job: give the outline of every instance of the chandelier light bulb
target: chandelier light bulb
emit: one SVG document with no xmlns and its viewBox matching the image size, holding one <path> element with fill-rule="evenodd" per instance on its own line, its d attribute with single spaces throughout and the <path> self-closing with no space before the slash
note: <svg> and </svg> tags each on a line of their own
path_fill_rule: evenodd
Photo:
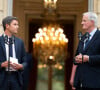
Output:
<svg viewBox="0 0 100 90">
<path fill-rule="evenodd" d="M 64 39 L 65 42 L 68 43 L 68 39 Z"/>
<path fill-rule="evenodd" d="M 53 56 L 49 56 L 49 59 L 54 59 L 54 57 Z"/>
<path fill-rule="evenodd" d="M 44 26 L 43 31 L 46 32 L 47 30 L 46 26 L 45 28 Z"/>
<path fill-rule="evenodd" d="M 42 32 L 42 28 L 39 28 L 38 30 L 41 34 Z"/>
<path fill-rule="evenodd" d="M 63 68 L 61 65 L 57 68 L 60 70 Z"/>
<path fill-rule="evenodd" d="M 58 2 L 56 1 L 58 0 L 54 0 L 54 3 Z"/>
<path fill-rule="evenodd" d="M 34 38 L 33 37 L 32 42 L 35 42 L 37 40 Z"/>
<path fill-rule="evenodd" d="M 49 40 L 49 37 L 46 36 L 46 40 Z"/>
</svg>

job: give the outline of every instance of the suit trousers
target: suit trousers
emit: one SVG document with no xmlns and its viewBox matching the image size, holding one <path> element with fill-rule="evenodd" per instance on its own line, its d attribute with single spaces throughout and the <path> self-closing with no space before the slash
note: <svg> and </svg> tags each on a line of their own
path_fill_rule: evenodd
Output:
<svg viewBox="0 0 100 90">
<path fill-rule="evenodd" d="M 22 90 L 22 86 L 19 84 L 17 76 L 17 72 L 15 72 L 11 71 L 10 73 L 6 72 L 6 75 L 4 76 L 6 76 L 2 86 L 1 85 L 0 90 Z"/>
</svg>

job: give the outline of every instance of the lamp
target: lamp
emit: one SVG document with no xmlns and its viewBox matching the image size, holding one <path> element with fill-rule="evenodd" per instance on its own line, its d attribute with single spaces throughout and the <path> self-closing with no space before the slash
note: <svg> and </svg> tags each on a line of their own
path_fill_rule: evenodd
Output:
<svg viewBox="0 0 100 90">
<path fill-rule="evenodd" d="M 42 18 L 43 16 L 44 20 L 51 21 L 56 21 L 59 16 L 60 16 L 57 12 L 57 7 L 56 3 L 57 5 L 57 0 L 44 0 L 44 10 L 42 14 L 41 15 Z"/>
<path fill-rule="evenodd" d="M 44 8 L 47 9 L 51 9 L 49 8 L 56 9 L 56 6 L 57 0 L 44 0 Z"/>
<path fill-rule="evenodd" d="M 63 29 L 58 26 L 60 25 L 55 24 L 57 25 L 53 25 L 51 24 L 47 26 L 42 27 L 44 28 L 39 28 L 38 33 L 35 34 L 35 38 L 32 39 L 33 43 L 34 54 L 35 58 L 36 58 L 42 62 L 44 64 L 50 65 L 48 64 L 54 65 L 65 60 L 67 54 L 67 50 L 68 40 L 63 32 Z"/>
</svg>

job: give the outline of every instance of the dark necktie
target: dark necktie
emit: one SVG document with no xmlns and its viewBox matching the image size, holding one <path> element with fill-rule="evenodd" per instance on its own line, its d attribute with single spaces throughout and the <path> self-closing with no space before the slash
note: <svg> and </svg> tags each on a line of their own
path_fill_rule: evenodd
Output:
<svg viewBox="0 0 100 90">
<path fill-rule="evenodd" d="M 13 57 L 13 51 L 12 46 L 13 42 L 12 44 L 12 38 L 9 38 L 9 57 Z"/>
<path fill-rule="evenodd" d="M 90 37 L 89 35 L 89 38 L 85 41 L 85 45 L 84 49 L 86 49 L 87 45 L 88 45 L 90 40 L 89 41 Z"/>
</svg>

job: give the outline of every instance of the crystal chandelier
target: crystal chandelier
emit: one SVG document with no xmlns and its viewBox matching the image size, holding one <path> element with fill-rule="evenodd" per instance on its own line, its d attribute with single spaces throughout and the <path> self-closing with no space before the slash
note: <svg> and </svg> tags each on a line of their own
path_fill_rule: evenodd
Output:
<svg viewBox="0 0 100 90">
<path fill-rule="evenodd" d="M 34 55 L 36 58 L 36 59 L 40 60 L 43 64 L 50 65 L 56 65 L 57 67 L 58 63 L 59 63 L 65 60 L 67 55 L 67 50 L 68 40 L 63 32 L 63 29 L 58 26 L 60 25 L 55 24 L 57 25 L 52 25 L 44 26 L 43 28 L 39 28 L 38 33 L 35 34 L 35 38 L 32 39 L 33 43 L 33 47 Z"/>
</svg>

